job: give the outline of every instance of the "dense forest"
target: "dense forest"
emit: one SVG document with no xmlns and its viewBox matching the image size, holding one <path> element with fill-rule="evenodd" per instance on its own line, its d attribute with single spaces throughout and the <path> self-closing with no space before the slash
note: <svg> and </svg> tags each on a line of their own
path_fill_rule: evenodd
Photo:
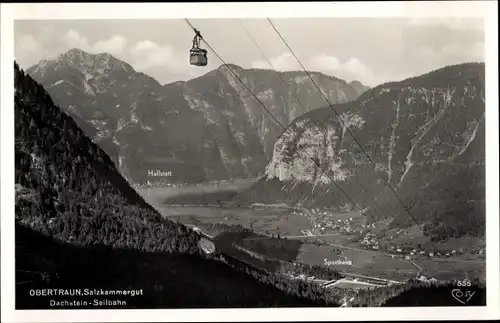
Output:
<svg viewBox="0 0 500 323">
<path fill-rule="evenodd" d="M 424 178 L 423 173 L 439 172 L 441 177 L 437 180 L 429 180 L 427 186 L 417 191 L 409 189 L 404 198 L 405 204 L 411 206 L 412 215 L 417 216 L 417 223 L 424 223 L 423 232 L 434 241 L 440 241 L 467 236 L 484 237 L 485 231 L 485 219 L 486 209 L 484 185 L 485 173 L 484 165 L 471 163 L 465 166 L 445 165 L 430 165 L 421 168 L 420 172 L 415 171 L 413 176 L 415 180 Z M 400 214 L 392 223 L 392 227 L 403 227 L 411 225 L 415 222 L 407 214 Z M 432 172 L 428 172 L 425 168 L 433 168 Z"/>
</svg>

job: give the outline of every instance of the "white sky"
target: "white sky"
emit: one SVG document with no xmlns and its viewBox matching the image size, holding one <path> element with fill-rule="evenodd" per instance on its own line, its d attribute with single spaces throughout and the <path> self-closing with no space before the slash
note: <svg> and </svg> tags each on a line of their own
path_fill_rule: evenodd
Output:
<svg viewBox="0 0 500 323">
<path fill-rule="evenodd" d="M 421 74 L 446 65 L 472 61 L 484 61 L 484 30 L 482 20 L 473 18 L 435 18 L 427 19 L 391 18 L 283 18 L 272 21 L 307 69 L 319 71 L 349 81 L 358 80 L 370 87 L 388 81 L 394 81 Z M 193 33 L 184 20 L 177 19 L 149 20 L 129 20 L 16 20 L 15 25 L 15 57 L 21 67 L 26 68 L 43 59 L 53 59 L 59 54 L 75 47 L 91 52 L 108 52 L 132 65 L 136 69 L 156 78 L 162 84 L 180 80 L 186 80 L 203 74 L 221 65 L 219 59 L 209 51 L 209 65 L 204 68 L 189 66 L 188 61 L 188 51 L 191 46 Z M 191 19 L 192 23 L 225 61 L 247 68 L 253 67 L 268 68 L 269 64 L 243 28 L 248 31 L 262 49 L 277 70 L 301 70 L 300 66 L 287 49 L 266 19 Z"/>
</svg>

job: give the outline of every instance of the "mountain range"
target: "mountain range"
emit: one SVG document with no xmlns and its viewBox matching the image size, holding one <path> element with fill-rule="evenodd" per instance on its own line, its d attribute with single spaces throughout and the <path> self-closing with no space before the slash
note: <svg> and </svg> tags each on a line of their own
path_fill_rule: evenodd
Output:
<svg viewBox="0 0 500 323">
<path fill-rule="evenodd" d="M 200 236 L 193 230 L 164 218 L 130 187 L 111 159 L 78 125 L 79 119 L 57 107 L 46 90 L 15 64 L 14 78 L 15 90 L 15 263 L 16 309 L 51 309 L 57 302 L 60 309 L 74 309 L 74 304 L 64 295 L 56 295 L 63 290 L 125 290 L 135 292 L 136 296 L 121 295 L 112 297 L 114 302 L 109 302 L 108 296 L 89 295 L 78 298 L 80 305 L 99 302 L 102 309 L 132 308 L 184 308 L 338 306 L 340 300 L 337 288 L 322 288 L 314 283 L 263 270 L 219 254 L 207 255 L 200 251 Z M 355 306 L 403 306 L 458 305 L 449 295 L 454 285 L 440 285 L 411 281 L 405 284 L 365 291 L 357 296 Z M 485 286 L 474 282 L 477 294 L 469 306 L 485 305 Z M 50 298 L 30 296 L 32 290 L 49 290 L 56 294 Z M 288 268 L 299 268 L 299 264 L 288 263 Z"/>
<path fill-rule="evenodd" d="M 195 79 L 163 85 L 143 73 L 137 72 L 128 64 L 108 54 L 91 54 L 74 48 L 52 60 L 43 61 L 28 69 L 27 73 L 45 87 L 57 105 L 67 112 L 90 137 L 105 150 L 128 181 L 132 183 L 160 180 L 147 175 L 150 170 L 172 174 L 166 180 L 174 182 L 193 182 L 240 177 L 263 177 L 251 189 L 237 195 L 232 201 L 238 204 L 283 202 L 298 205 L 330 206 L 362 210 L 370 220 L 392 219 L 393 226 L 410 226 L 420 222 L 434 239 L 472 234 L 481 236 L 484 232 L 484 199 L 485 193 L 484 142 L 484 63 L 469 63 L 449 66 L 402 81 L 383 84 L 371 89 L 356 81 L 350 83 L 319 73 L 310 73 L 332 106 L 328 105 L 304 72 L 278 73 L 270 70 L 244 69 L 235 65 L 223 66 Z M 272 116 L 255 100 L 252 93 L 264 104 Z M 238 81 L 244 81 L 251 93 Z"/>
<path fill-rule="evenodd" d="M 72 49 L 52 60 L 45 60 L 25 70 L 31 77 L 44 86 L 56 104 L 69 113 L 94 142 L 100 145 L 117 165 L 121 173 L 132 183 L 160 180 L 147 175 L 150 169 L 172 174 L 166 181 L 186 183 L 242 177 L 256 177 L 262 174 L 272 155 L 275 141 L 295 118 L 309 111 L 323 107 L 326 103 L 305 72 L 276 72 L 271 70 L 245 69 L 235 65 L 223 66 L 195 79 L 163 85 L 147 75 L 136 71 L 128 64 L 106 53 L 93 54 L 77 49 Z M 342 104 L 356 99 L 369 88 L 356 81 L 349 83 L 337 78 L 318 73 L 310 73 L 330 102 Z M 252 91 L 271 113 L 272 117 L 246 88 L 239 83 L 238 78 Z M 287 83 L 287 87 L 283 86 L 282 79 Z"/>
</svg>

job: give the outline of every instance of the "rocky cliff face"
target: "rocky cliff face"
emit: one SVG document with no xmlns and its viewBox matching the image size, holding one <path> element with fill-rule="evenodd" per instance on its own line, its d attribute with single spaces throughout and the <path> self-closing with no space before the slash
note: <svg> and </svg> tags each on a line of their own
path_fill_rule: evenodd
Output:
<svg viewBox="0 0 500 323">
<path fill-rule="evenodd" d="M 90 54 L 77 49 L 73 49 L 53 60 L 43 61 L 26 71 L 45 87 L 57 105 L 73 116 L 81 127 L 112 157 L 122 173 L 132 182 L 155 181 L 148 175 L 148 170 L 170 171 L 172 175 L 168 180 L 179 182 L 189 182 L 210 179 L 257 176 L 262 173 L 271 156 L 276 138 L 283 132 L 283 128 L 272 118 L 226 67 L 221 67 L 201 77 L 188 81 L 162 85 L 147 75 L 137 72 L 129 65 L 108 54 Z M 299 72 L 280 73 L 293 94 L 286 89 L 276 72 L 268 70 L 246 70 L 232 64 L 231 68 L 273 114 L 282 126 L 286 127 L 291 121 L 306 112 L 295 100 L 296 96 L 307 111 L 323 107 L 325 102 L 305 73 Z M 317 73 L 312 73 L 316 81 L 332 103 L 341 103 L 355 100 L 359 96 L 361 84 L 349 84 L 342 80 Z"/>
<path fill-rule="evenodd" d="M 386 185 L 385 180 L 396 190 L 408 207 L 414 207 L 415 216 L 425 219 L 442 217 L 441 211 L 456 207 L 463 202 L 468 208 L 467 215 L 458 216 L 468 230 L 480 230 L 484 224 L 484 118 L 485 114 L 484 93 L 484 64 L 470 63 L 448 67 L 417 77 L 394 83 L 384 84 L 366 92 L 356 101 L 334 106 L 342 122 L 330 107 L 316 110 L 295 120 L 276 142 L 272 159 L 266 168 L 266 177 L 247 194 L 253 202 L 275 202 L 279 200 L 337 206 L 348 204 L 357 205 L 375 217 L 403 217 L 406 213 Z M 374 163 L 375 168 L 346 129 L 348 127 Z"/>
</svg>

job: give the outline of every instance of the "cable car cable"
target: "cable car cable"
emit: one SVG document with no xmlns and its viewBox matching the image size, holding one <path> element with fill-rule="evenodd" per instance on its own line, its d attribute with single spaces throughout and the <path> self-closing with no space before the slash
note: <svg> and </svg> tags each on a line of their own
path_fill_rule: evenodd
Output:
<svg viewBox="0 0 500 323">
<path fill-rule="evenodd" d="M 339 120 L 346 129 L 356 143 L 373 166 L 376 171 L 376 165 L 372 159 L 365 150 L 354 135 L 348 126 L 344 122 L 338 113 L 333 106 L 326 97 L 305 67 L 279 32 L 269 18 L 267 19 L 273 28 L 286 46 L 308 76 L 314 84 L 332 110 L 333 110 Z M 416 224 L 418 223 L 413 216 L 409 211 L 409 210 L 399 197 L 395 191 L 385 178 L 381 178 L 385 181 L 386 186 L 391 190 L 402 206 L 405 211 L 412 217 Z"/>
<path fill-rule="evenodd" d="M 225 66 L 238 80 L 252 95 L 257 101 L 271 116 L 281 127 L 285 131 L 286 129 L 274 116 L 265 106 L 260 100 L 249 88 L 232 70 L 226 63 L 222 58 L 208 43 L 204 38 L 203 40 L 208 48 L 214 53 Z M 360 210 L 362 214 L 364 214 L 364 210 L 336 183 L 334 179 L 326 175 L 333 183 L 342 194 L 347 197 L 350 202 Z M 321 167 L 317 161 L 310 156 L 309 157 L 318 168 L 321 169 Z M 187 18 L 184 19 L 192 29 L 196 30 L 192 24 L 191 24 Z"/>
<path fill-rule="evenodd" d="M 216 51 L 209 45 L 205 39 L 203 39 L 208 48 L 218 57 L 225 66 L 238 80 L 252 95 L 257 101 L 270 115 L 281 127 L 285 131 L 286 129 L 274 116 L 265 106 L 260 100 L 236 74 L 232 70 L 228 65 Z M 341 193 L 347 197 L 351 203 L 360 209 L 362 213 L 364 213 L 362 208 L 358 206 L 356 202 L 336 184 L 334 180 L 330 178 L 330 179 L 334 183 Z M 317 167 L 321 169 L 320 165 L 313 158 L 309 156 L 310 159 L 315 163 Z M 187 17 L 185 20 L 192 29 L 195 30 L 194 26 L 188 21 Z"/>
<path fill-rule="evenodd" d="M 318 90 L 322 94 L 326 101 L 332 109 L 336 114 L 339 120 L 346 128 L 358 145 L 375 167 L 376 167 L 373 161 L 359 143 L 355 137 L 339 116 L 338 112 L 335 110 L 318 86 L 314 80 L 295 54 L 291 49 L 269 18 L 267 19 L 271 25 L 294 56 Z M 205 43 L 209 48 L 221 61 L 225 66 L 252 95 L 258 102 L 285 131 L 285 128 L 274 116 L 265 106 L 260 100 L 248 87 L 232 70 L 225 62 L 219 54 L 209 45 L 207 41 L 203 39 Z M 356 202 L 354 202 L 350 196 L 342 190 L 334 180 L 330 178 L 339 191 L 348 198 L 350 202 L 354 205 L 364 214 L 363 209 L 358 206 Z M 399 197 L 392 188 L 387 182 L 384 177 L 384 180 L 401 204 L 417 225 L 420 225 L 414 218 Z M 315 163 L 317 167 L 321 169 L 320 165 L 316 161 L 315 159 L 309 156 L 311 160 Z M 192 25 L 187 18 L 185 20 L 191 28 L 195 31 L 196 30 Z M 457 270 L 446 260 L 444 261 L 455 271 Z M 431 242 L 437 250 L 438 249 L 436 245 L 432 242 Z"/>
<path fill-rule="evenodd" d="M 311 116 L 309 115 L 307 110 L 298 98 L 293 92 L 284 79 L 280 72 L 275 69 L 272 63 L 257 42 L 244 25 L 241 20 L 238 20 L 241 26 L 248 36 L 259 50 L 262 55 L 266 60 L 276 74 L 277 74 L 288 91 L 295 99 L 299 105 L 303 110 L 305 115 L 309 117 L 310 120 L 316 123 L 316 126 L 320 127 L 317 120 L 313 120 Z M 369 191 L 358 179 L 355 174 L 354 178 L 357 183 L 361 186 L 363 190 L 369 197 L 375 205 L 375 210 L 378 215 L 382 217 L 382 214 L 378 211 L 379 206 L 377 202 L 376 204 L 375 198 Z M 322 169 L 320 169 L 321 173 L 320 176 L 324 173 Z"/>
<path fill-rule="evenodd" d="M 364 149 L 354 135 L 350 129 L 343 121 L 339 114 L 328 100 L 317 84 L 306 69 L 302 63 L 298 58 L 286 41 L 269 18 L 266 18 L 272 27 L 292 54 L 314 84 L 332 110 L 333 110 L 339 120 L 344 126 L 348 132 L 372 164 L 376 171 L 376 165 L 372 159 Z M 388 182 L 385 178 L 382 178 L 388 188 L 392 191 L 394 195 L 408 215 L 409 215 L 416 225 L 420 226 L 421 224 L 417 221 L 413 215 L 406 206 L 396 192 Z M 447 261 L 445 261 L 454 270 L 456 269 Z M 437 245 L 431 242 L 437 250 Z"/>
</svg>

